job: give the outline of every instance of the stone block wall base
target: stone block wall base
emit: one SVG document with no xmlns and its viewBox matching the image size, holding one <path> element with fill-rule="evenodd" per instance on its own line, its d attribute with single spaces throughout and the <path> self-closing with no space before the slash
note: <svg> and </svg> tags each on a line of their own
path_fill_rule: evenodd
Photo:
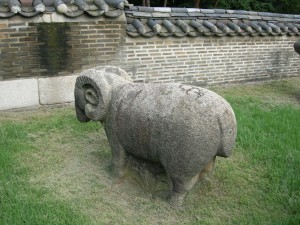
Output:
<svg viewBox="0 0 300 225">
<path fill-rule="evenodd" d="M 6 110 L 20 108 L 32 107 L 42 105 L 48 105 L 66 103 L 70 102 L 74 102 L 74 91 L 75 83 L 77 75 L 69 76 L 46 78 L 42 78 L 22 79 L 6 81 L 0 81 L 0 110 Z"/>
<path fill-rule="evenodd" d="M 56 77 L 48 78 L 40 78 L 38 79 L 39 85 L 39 93 L 40 103 L 41 105 L 56 104 L 69 102 L 73 102 L 74 100 L 74 90 L 76 79 L 77 76 L 73 75 L 75 76 Z"/>
<path fill-rule="evenodd" d="M 6 110 L 15 108 L 19 108 L 30 107 L 39 105 L 38 84 L 38 80 L 36 79 L 20 79 L 22 80 L 18 80 L 2 81 L 0 83 L 0 110 Z"/>
</svg>

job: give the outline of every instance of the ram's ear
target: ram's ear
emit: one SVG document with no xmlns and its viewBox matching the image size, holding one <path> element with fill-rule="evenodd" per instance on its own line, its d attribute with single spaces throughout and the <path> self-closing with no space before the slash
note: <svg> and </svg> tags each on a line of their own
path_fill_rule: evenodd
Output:
<svg viewBox="0 0 300 225">
<path fill-rule="evenodd" d="M 106 115 L 110 99 L 111 94 L 110 85 L 106 82 L 105 78 L 102 73 L 99 73 L 95 70 L 88 70 L 78 77 L 76 81 L 75 88 L 75 103 L 77 118 L 81 121 L 85 122 L 90 120 L 89 119 L 96 121 L 103 121 Z"/>
</svg>

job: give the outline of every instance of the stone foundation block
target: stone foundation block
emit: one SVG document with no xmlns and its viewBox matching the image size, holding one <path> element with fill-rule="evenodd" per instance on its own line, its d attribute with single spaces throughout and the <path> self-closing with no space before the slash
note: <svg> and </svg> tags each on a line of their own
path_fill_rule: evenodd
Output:
<svg viewBox="0 0 300 225">
<path fill-rule="evenodd" d="M 6 110 L 10 109 L 27 107 L 38 106 L 39 104 L 38 87 L 38 83 L 37 79 L 22 79 L 18 80 L 2 81 L 0 83 L 0 110 Z"/>
<path fill-rule="evenodd" d="M 40 103 L 41 105 L 56 104 L 62 103 L 73 102 L 74 100 L 74 91 L 75 83 L 77 75 L 72 75 L 74 76 L 55 77 L 47 78 L 40 78 L 38 79 L 39 87 Z"/>
</svg>

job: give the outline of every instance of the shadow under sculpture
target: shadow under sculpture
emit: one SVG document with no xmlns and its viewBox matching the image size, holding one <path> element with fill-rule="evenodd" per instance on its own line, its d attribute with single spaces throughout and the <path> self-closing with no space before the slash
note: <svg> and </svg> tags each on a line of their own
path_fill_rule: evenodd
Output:
<svg viewBox="0 0 300 225">
<path fill-rule="evenodd" d="M 229 157 L 235 144 L 237 129 L 235 115 L 230 105 L 221 97 L 212 91 L 194 86 L 175 83 L 134 83 L 124 70 L 115 67 L 106 66 L 85 71 L 77 78 L 75 86 L 75 107 L 78 120 L 82 122 L 87 122 L 91 120 L 99 121 L 103 124 L 112 152 L 112 158 L 113 170 L 117 176 L 123 176 L 129 155 L 162 166 L 172 183 L 171 192 L 167 200 L 173 205 L 178 207 L 182 204 L 187 193 L 195 184 L 204 170 L 214 162 L 216 156 Z"/>
</svg>

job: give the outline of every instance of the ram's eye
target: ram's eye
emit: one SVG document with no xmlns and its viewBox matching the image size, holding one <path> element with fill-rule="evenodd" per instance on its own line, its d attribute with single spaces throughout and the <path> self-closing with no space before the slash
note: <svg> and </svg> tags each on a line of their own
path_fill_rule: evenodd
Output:
<svg viewBox="0 0 300 225">
<path fill-rule="evenodd" d="M 88 88 L 90 89 L 86 89 L 85 92 L 85 97 L 89 104 L 90 102 L 90 104 L 95 106 L 99 103 L 99 99 L 97 95 L 96 90 L 92 89 L 94 88 Z"/>
</svg>

